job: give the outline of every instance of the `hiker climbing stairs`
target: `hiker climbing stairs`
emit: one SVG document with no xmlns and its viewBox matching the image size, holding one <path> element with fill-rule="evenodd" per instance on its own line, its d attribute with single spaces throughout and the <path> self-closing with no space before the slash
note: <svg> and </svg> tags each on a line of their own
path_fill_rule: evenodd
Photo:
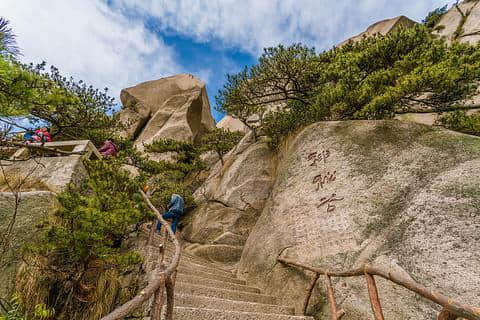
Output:
<svg viewBox="0 0 480 320">
<path fill-rule="evenodd" d="M 264 294 L 257 288 L 248 286 L 245 281 L 237 278 L 232 272 L 225 270 L 220 266 L 182 251 L 181 259 L 177 271 L 175 286 L 174 320 L 200 320 L 204 319 L 213 320 L 258 320 L 313 320 L 313 317 L 295 316 L 293 308 L 279 304 L 277 297 Z M 173 245 L 167 241 L 165 247 L 165 262 L 168 263 L 173 255 L 174 249 Z M 158 248 L 161 244 L 161 238 L 156 235 L 153 245 Z"/>
</svg>

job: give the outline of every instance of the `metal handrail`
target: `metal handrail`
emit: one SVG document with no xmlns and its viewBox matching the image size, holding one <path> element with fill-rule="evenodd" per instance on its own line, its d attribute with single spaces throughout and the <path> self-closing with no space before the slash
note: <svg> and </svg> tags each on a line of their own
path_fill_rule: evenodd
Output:
<svg viewBox="0 0 480 320">
<path fill-rule="evenodd" d="M 164 287 L 165 289 L 167 298 L 166 305 L 166 320 L 172 320 L 173 316 L 174 292 L 174 280 L 180 257 L 181 248 L 178 240 L 172 230 L 170 225 L 165 220 L 160 213 L 153 205 L 146 194 L 140 189 L 140 193 L 150 209 L 154 212 L 157 219 L 163 224 L 167 226 L 167 231 L 175 246 L 175 252 L 171 261 L 167 267 L 164 266 L 163 261 L 164 254 L 159 255 L 159 262 L 147 286 L 142 290 L 132 299 L 102 318 L 100 320 L 115 320 L 123 318 L 139 307 L 152 296 L 154 296 L 151 319 L 154 320 L 160 320 L 161 316 L 161 312 L 164 302 Z"/>
<path fill-rule="evenodd" d="M 340 272 L 303 265 L 292 260 L 284 258 L 279 258 L 278 261 L 285 264 L 302 268 L 311 271 L 315 273 L 314 281 L 311 282 L 304 304 L 304 314 L 306 313 L 307 307 L 314 287 L 321 274 L 325 276 L 325 284 L 330 308 L 331 320 L 339 320 L 346 313 L 342 310 L 337 311 L 333 288 L 331 282 L 331 277 L 348 277 L 365 276 L 367 281 L 369 296 L 373 312 L 376 320 L 384 320 L 383 312 L 381 306 L 378 296 L 378 292 L 375 281 L 374 276 L 379 276 L 418 294 L 427 299 L 443 307 L 442 310 L 438 316 L 437 320 L 454 320 L 460 318 L 471 320 L 480 320 L 480 308 L 476 308 L 464 305 L 441 294 L 435 292 L 412 280 L 403 278 L 391 273 L 378 268 L 373 267 L 367 264 L 359 268 Z"/>
</svg>

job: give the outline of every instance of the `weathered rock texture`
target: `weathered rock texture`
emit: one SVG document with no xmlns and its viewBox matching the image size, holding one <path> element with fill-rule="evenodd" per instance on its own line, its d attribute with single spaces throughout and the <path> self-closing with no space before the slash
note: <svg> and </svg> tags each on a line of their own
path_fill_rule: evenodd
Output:
<svg viewBox="0 0 480 320">
<path fill-rule="evenodd" d="M 121 98 L 123 109 L 120 114 L 120 121 L 128 126 L 126 135 L 135 139 L 135 145 L 139 150 L 143 150 L 143 145 L 151 143 L 160 138 L 173 138 L 186 141 L 196 141 L 209 130 L 216 126 L 211 115 L 209 102 L 204 82 L 188 73 L 146 82 L 121 90 Z"/>
<path fill-rule="evenodd" d="M 441 18 L 436 27 L 436 32 L 438 35 L 446 37 L 448 41 L 453 41 L 457 40 L 464 43 L 477 44 L 480 40 L 480 1 L 476 0 L 472 1 L 464 1 L 457 5 L 459 6 L 454 6 Z"/>
<path fill-rule="evenodd" d="M 398 121 L 348 121 L 319 123 L 309 126 L 288 141 L 280 154 L 273 190 L 259 219 L 249 235 L 239 264 L 238 275 L 249 283 L 256 283 L 268 293 L 280 293 L 284 302 L 295 303 L 297 312 L 300 311 L 311 274 L 277 263 L 277 257 L 288 257 L 309 265 L 344 270 L 359 266 L 367 262 L 391 269 L 468 304 L 479 306 L 480 264 L 480 138 L 469 136 L 418 124 Z M 379 280 L 379 291 L 387 319 L 434 319 L 439 308 L 390 282 Z M 337 302 L 348 313 L 343 319 L 363 319 L 372 318 L 364 279 L 335 279 Z M 318 299 L 323 290 L 319 284 L 314 293 L 315 298 L 310 309 L 322 319 L 326 319 L 326 298 Z"/>
<path fill-rule="evenodd" d="M 86 170 L 83 164 L 83 157 L 78 155 L 54 157 L 45 157 L 32 159 L 25 161 L 9 162 L 11 161 L 3 161 L 4 173 L 0 173 L 0 191 L 12 191 L 5 181 L 15 182 L 11 185 L 18 185 L 18 182 L 24 181 L 21 190 L 13 190 L 16 191 L 52 191 L 57 193 L 62 191 L 67 184 L 72 183 L 79 183 L 85 176 Z"/>
<path fill-rule="evenodd" d="M 33 192 L 20 192 L 16 201 L 15 194 L 8 192 L 0 192 L 0 297 L 8 297 L 13 293 L 15 286 L 15 276 L 18 268 L 22 261 L 22 249 L 25 244 L 35 241 L 39 235 L 38 226 L 47 219 L 48 215 L 54 211 L 58 206 L 55 193 L 46 191 L 37 191 Z"/>
<path fill-rule="evenodd" d="M 199 206 L 187 219 L 183 235 L 184 239 L 197 244 L 188 248 L 192 252 L 205 258 L 226 263 L 238 262 L 249 231 L 253 228 L 266 200 L 270 194 L 273 183 L 273 177 L 275 157 L 264 141 L 254 142 L 250 132 L 225 158 L 225 162 L 223 166 L 218 162 L 202 187 L 199 188 L 195 194 Z"/>
<path fill-rule="evenodd" d="M 241 122 L 241 121 L 229 115 L 226 115 L 223 119 L 216 124 L 217 128 L 222 128 L 229 131 L 238 131 L 246 133 L 250 130 Z"/>
<path fill-rule="evenodd" d="M 378 35 L 385 35 L 401 27 L 405 28 L 409 28 L 415 25 L 416 22 L 404 16 L 400 16 L 395 18 L 383 20 L 375 23 L 367 28 L 367 30 L 357 35 L 346 40 L 338 45 L 339 48 L 351 41 L 356 42 L 360 41 L 365 38 Z"/>
</svg>

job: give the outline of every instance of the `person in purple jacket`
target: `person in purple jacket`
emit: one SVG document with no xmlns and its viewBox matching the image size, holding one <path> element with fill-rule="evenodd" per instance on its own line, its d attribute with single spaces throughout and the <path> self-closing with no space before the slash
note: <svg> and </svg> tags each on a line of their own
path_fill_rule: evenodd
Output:
<svg viewBox="0 0 480 320">
<path fill-rule="evenodd" d="M 114 143 L 113 139 L 109 138 L 104 142 L 102 146 L 99 150 L 100 154 L 102 154 L 103 157 L 113 157 L 117 155 L 118 149 L 116 145 Z"/>
</svg>

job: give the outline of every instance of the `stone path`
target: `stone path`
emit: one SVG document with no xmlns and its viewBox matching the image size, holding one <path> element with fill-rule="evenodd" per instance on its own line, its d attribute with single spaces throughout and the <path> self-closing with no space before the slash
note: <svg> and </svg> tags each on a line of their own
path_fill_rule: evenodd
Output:
<svg viewBox="0 0 480 320">
<path fill-rule="evenodd" d="M 220 267 L 201 258 L 183 252 L 179 265 L 176 279 L 175 290 L 174 320 L 303 320 L 313 320 L 313 317 L 295 316 L 293 308 L 279 304 L 277 297 L 264 294 L 257 288 L 246 285 L 245 281 L 237 278 L 234 274 Z M 166 245 L 166 261 L 168 262 L 173 254 L 173 248 L 171 244 Z"/>
</svg>

